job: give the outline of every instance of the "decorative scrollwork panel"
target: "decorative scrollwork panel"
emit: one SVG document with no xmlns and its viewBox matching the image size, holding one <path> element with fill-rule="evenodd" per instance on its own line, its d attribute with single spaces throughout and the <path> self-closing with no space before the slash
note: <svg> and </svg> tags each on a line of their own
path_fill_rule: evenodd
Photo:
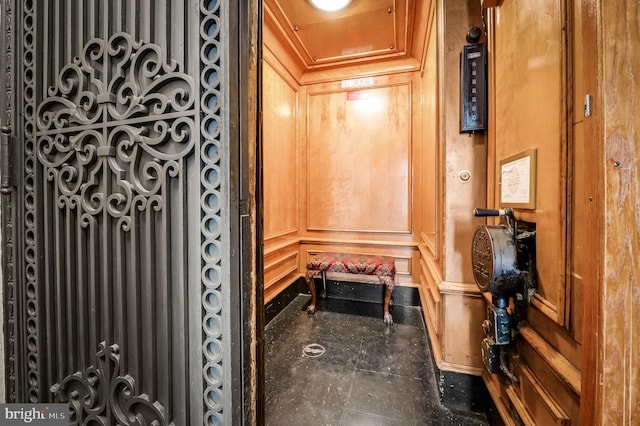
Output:
<svg viewBox="0 0 640 426">
<path fill-rule="evenodd" d="M 35 151 L 43 180 L 42 222 L 45 228 L 43 247 L 46 314 L 49 356 L 54 367 L 48 378 L 57 400 L 70 402 L 73 409 L 72 424 L 171 424 L 174 387 L 186 388 L 186 376 L 165 373 L 182 368 L 188 356 L 184 343 L 186 290 L 184 280 L 173 272 L 185 270 L 185 254 L 178 252 L 185 234 L 184 206 L 173 207 L 172 200 L 184 199 L 186 160 L 193 155 L 198 134 L 193 80 L 174 62 L 168 60 L 158 45 L 135 41 L 127 33 L 116 33 L 108 40 L 92 39 L 85 45 L 82 55 L 63 67 L 54 86 L 47 90 L 48 96 L 37 106 Z M 87 348 L 100 346 L 97 354 L 88 353 Z"/>
<path fill-rule="evenodd" d="M 8 219 L 12 213 L 3 211 L 3 236 L 16 237 L 3 240 L 6 319 L 7 399 L 12 402 L 70 401 L 74 409 L 74 424 L 229 424 L 232 420 L 232 384 L 229 312 L 231 307 L 229 239 L 232 219 L 225 209 L 232 195 L 226 185 L 231 179 L 226 114 L 229 84 L 227 39 L 232 28 L 227 15 L 234 12 L 220 0 L 185 2 L 181 0 L 99 0 L 72 2 L 61 0 L 8 0 L 2 5 L 5 36 L 2 45 L 6 108 L 1 111 L 2 124 L 11 123 L 20 146 L 19 185 L 10 206 L 17 206 L 15 223 Z"/>
<path fill-rule="evenodd" d="M 104 341 L 99 343 L 99 349 L 96 355 L 96 364 L 92 365 L 83 372 L 77 372 L 68 376 L 59 384 L 54 385 L 51 390 L 59 402 L 68 402 L 70 406 L 70 424 L 75 425 L 93 424 L 106 426 L 115 424 L 122 425 L 141 425 L 145 424 L 161 426 L 172 424 L 168 422 L 164 406 L 156 401 L 152 401 L 148 395 L 139 393 L 135 379 L 124 371 L 120 358 L 120 347 L 116 344 L 109 346 Z"/>
</svg>

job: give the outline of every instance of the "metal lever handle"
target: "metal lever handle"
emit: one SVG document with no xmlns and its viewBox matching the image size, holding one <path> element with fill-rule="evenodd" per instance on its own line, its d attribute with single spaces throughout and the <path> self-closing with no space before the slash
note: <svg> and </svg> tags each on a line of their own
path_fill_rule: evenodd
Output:
<svg viewBox="0 0 640 426">
<path fill-rule="evenodd" d="M 473 210 L 476 217 L 486 217 L 495 216 L 506 217 L 511 220 L 515 220 L 514 212 L 512 208 L 496 209 L 485 209 L 477 208 Z"/>
<path fill-rule="evenodd" d="M 506 216 L 507 214 L 506 210 L 504 209 L 485 209 L 478 208 L 474 209 L 474 216 L 479 217 L 501 216 Z"/>
</svg>

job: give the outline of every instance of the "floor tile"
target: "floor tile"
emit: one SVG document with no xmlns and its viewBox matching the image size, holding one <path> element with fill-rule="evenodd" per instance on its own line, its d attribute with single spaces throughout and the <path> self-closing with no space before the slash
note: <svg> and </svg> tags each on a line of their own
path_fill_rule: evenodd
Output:
<svg viewBox="0 0 640 426">
<path fill-rule="evenodd" d="M 443 425 L 487 425 L 485 416 L 473 413 L 453 412 L 440 404 L 438 386 L 421 311 L 415 307 L 394 307 L 394 325 L 388 326 L 383 323 L 380 304 L 354 302 L 336 299 L 320 300 L 315 315 L 308 315 L 305 310 L 309 302 L 309 296 L 300 295 L 275 316 L 265 329 L 265 390 L 266 424 L 271 426 L 328 425 L 404 426 Z M 315 352 L 305 355 L 304 347 L 313 344 L 325 351 L 321 354 Z"/>
<path fill-rule="evenodd" d="M 277 390 L 272 387 L 266 395 L 265 402 L 268 411 L 266 425 L 340 425 L 345 404 L 347 400 L 353 376 L 352 369 L 317 362 L 307 359 L 302 359 L 292 363 L 286 371 L 280 370 L 278 373 L 279 379 L 286 383 L 280 384 Z"/>
<path fill-rule="evenodd" d="M 422 380 L 387 374 L 382 374 L 365 371 L 357 370 L 353 381 L 350 398 L 346 406 L 348 410 L 400 419 L 427 418 L 429 414 L 438 404 L 438 395 L 431 392 Z"/>
<path fill-rule="evenodd" d="M 361 346 L 360 355 L 357 366 L 358 369 L 415 378 L 425 378 L 427 374 L 433 374 L 431 362 L 428 357 L 429 349 L 423 336 L 424 330 L 411 326 L 399 324 L 395 324 L 383 331 L 376 331 L 363 336 L 363 341 Z"/>
<path fill-rule="evenodd" d="M 395 419 L 383 416 L 379 416 L 370 414 L 348 411 L 350 410 L 345 410 L 342 421 L 342 426 L 406 426 L 406 421 L 401 419 Z"/>
</svg>

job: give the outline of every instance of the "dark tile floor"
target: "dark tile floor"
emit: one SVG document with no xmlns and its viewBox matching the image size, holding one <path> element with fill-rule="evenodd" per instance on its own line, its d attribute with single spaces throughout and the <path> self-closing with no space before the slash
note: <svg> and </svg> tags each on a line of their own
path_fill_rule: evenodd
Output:
<svg viewBox="0 0 640 426">
<path fill-rule="evenodd" d="M 417 307 L 394 306 L 394 326 L 385 326 L 382 319 L 381 305 L 332 299 L 320 301 L 315 315 L 307 315 L 304 309 L 310 300 L 309 296 L 300 295 L 267 325 L 265 350 L 266 370 L 266 425 L 278 426 L 317 425 L 488 425 L 484 415 L 468 412 L 454 412 L 439 404 L 438 387 L 421 312 Z M 321 345 L 311 347 L 305 354 L 303 349 L 312 344 Z"/>
</svg>

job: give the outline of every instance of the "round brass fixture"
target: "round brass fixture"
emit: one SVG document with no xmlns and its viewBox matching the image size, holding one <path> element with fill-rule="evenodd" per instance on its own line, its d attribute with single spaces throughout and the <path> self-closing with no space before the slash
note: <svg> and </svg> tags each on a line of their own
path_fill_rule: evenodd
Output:
<svg viewBox="0 0 640 426">
<path fill-rule="evenodd" d="M 472 261 L 473 275 L 476 283 L 480 290 L 504 295 L 514 289 L 521 276 L 517 262 L 516 244 L 511 231 L 508 227 L 501 225 L 497 226 L 481 225 L 476 228 L 472 242 Z"/>
</svg>

